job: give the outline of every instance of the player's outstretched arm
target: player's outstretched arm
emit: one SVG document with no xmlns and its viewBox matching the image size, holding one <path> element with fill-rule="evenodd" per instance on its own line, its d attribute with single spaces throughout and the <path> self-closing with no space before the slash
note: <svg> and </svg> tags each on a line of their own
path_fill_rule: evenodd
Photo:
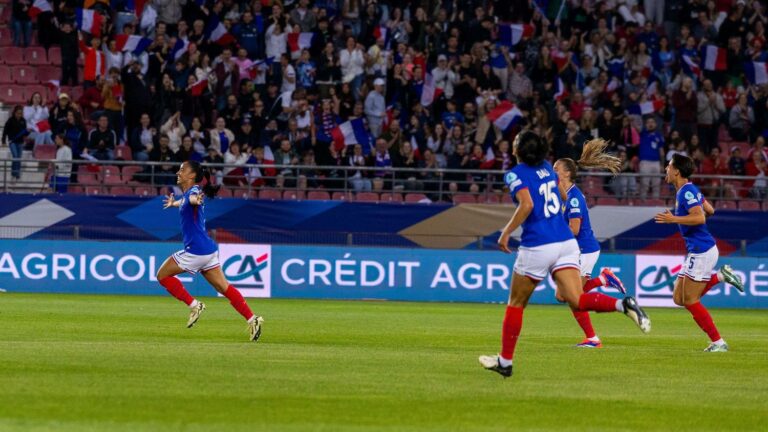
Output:
<svg viewBox="0 0 768 432">
<path fill-rule="evenodd" d="M 705 214 L 701 206 L 695 206 L 690 209 L 688 215 L 684 216 L 675 216 L 667 209 L 665 212 L 657 214 L 654 219 L 657 223 L 676 224 L 692 226 L 705 224 Z"/>
<path fill-rule="evenodd" d="M 510 235 L 524 222 L 533 210 L 533 201 L 527 188 L 518 191 L 515 196 L 519 204 L 516 209 L 514 214 L 502 231 L 497 243 L 500 249 L 501 250 L 506 253 L 511 253 L 508 244 Z"/>
<path fill-rule="evenodd" d="M 179 207 L 181 202 L 180 200 L 175 200 L 174 198 L 174 194 L 172 193 L 166 196 L 164 200 L 164 204 L 163 209 L 167 209 L 171 207 Z"/>
<path fill-rule="evenodd" d="M 194 206 L 203 205 L 204 195 L 200 194 L 194 194 L 189 196 L 189 203 Z"/>
</svg>

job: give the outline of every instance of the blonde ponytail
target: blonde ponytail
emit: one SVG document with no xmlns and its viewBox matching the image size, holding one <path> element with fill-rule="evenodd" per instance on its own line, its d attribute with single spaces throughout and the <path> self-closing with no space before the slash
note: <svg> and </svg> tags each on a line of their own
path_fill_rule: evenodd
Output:
<svg viewBox="0 0 768 432">
<path fill-rule="evenodd" d="M 610 171 L 615 175 L 621 171 L 622 163 L 620 159 L 612 155 L 606 154 L 605 150 L 608 145 L 607 141 L 601 138 L 598 138 L 587 141 L 584 145 L 581 157 L 577 162 L 578 166 L 585 169 L 605 169 Z"/>
</svg>

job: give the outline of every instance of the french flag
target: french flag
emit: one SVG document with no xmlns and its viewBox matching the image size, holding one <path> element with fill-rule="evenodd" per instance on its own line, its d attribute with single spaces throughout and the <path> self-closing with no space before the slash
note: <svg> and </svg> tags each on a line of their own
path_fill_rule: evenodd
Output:
<svg viewBox="0 0 768 432">
<path fill-rule="evenodd" d="M 104 22 L 104 17 L 93 10 L 77 8 L 76 11 L 76 18 L 77 28 L 83 31 L 91 34 L 96 37 L 100 36 L 101 27 Z"/>
<path fill-rule="evenodd" d="M 505 46 L 512 47 L 516 45 L 524 38 L 533 36 L 535 30 L 534 26 L 527 24 L 499 24 L 498 35 L 498 43 Z"/>
<path fill-rule="evenodd" d="M 698 76 L 701 74 L 701 69 L 691 57 L 687 55 L 682 55 L 682 67 L 685 72 L 693 75 Z"/>
<path fill-rule="evenodd" d="M 487 118 L 503 131 L 504 131 L 518 122 L 522 119 L 522 112 L 512 103 L 508 101 L 502 101 L 492 110 L 487 114 Z"/>
<path fill-rule="evenodd" d="M 558 77 L 555 82 L 555 92 L 554 97 L 556 101 L 561 101 L 569 95 L 568 91 L 564 83 L 560 77 Z"/>
<path fill-rule="evenodd" d="M 660 110 L 665 106 L 663 100 L 653 100 L 629 106 L 628 109 L 629 114 L 640 115 L 646 115 L 651 114 Z"/>
<path fill-rule="evenodd" d="M 58 80 L 50 80 L 42 84 L 58 95 L 60 91 L 60 81 Z"/>
<path fill-rule="evenodd" d="M 702 50 L 702 59 L 701 64 L 704 70 L 713 71 L 722 71 L 727 69 L 727 50 L 723 48 L 720 48 L 714 45 L 707 45 Z"/>
<path fill-rule="evenodd" d="M 747 80 L 751 83 L 757 85 L 764 84 L 768 83 L 768 63 L 760 62 L 746 62 L 744 65 L 744 69 Z"/>
<path fill-rule="evenodd" d="M 171 51 L 171 56 L 173 59 L 175 61 L 182 57 L 184 53 L 188 52 L 189 43 L 187 39 L 182 38 L 178 38 Z"/>
<path fill-rule="evenodd" d="M 53 11 L 51 3 L 46 0 L 35 0 L 34 2 L 28 11 L 28 15 L 33 19 L 37 17 L 40 14 L 46 12 L 51 12 Z"/>
<path fill-rule="evenodd" d="M 127 0 L 125 3 L 126 10 L 134 12 L 135 16 L 139 17 L 142 15 L 145 5 L 148 0 Z M 113 0 L 112 3 L 112 8 L 116 10 L 117 2 Z"/>
<path fill-rule="evenodd" d="M 205 33 L 206 33 L 208 40 L 220 45 L 224 46 L 229 45 L 235 42 L 235 38 L 231 35 L 217 17 L 214 14 L 209 20 L 208 26 Z"/>
<path fill-rule="evenodd" d="M 274 57 L 270 57 L 264 60 L 259 60 L 254 63 L 250 66 L 248 70 L 250 79 L 254 79 L 263 73 L 267 71 L 274 61 Z"/>
<path fill-rule="evenodd" d="M 274 168 L 265 168 L 264 174 L 259 167 L 254 167 L 249 170 L 249 181 L 252 182 L 258 179 L 261 179 L 265 173 L 267 177 L 273 177 L 276 173 Z M 263 149 L 264 151 L 263 165 L 275 165 L 275 158 L 273 153 L 269 145 L 264 145 Z M 254 156 L 252 156 L 248 159 L 247 164 L 257 164 L 258 162 Z"/>
<path fill-rule="evenodd" d="M 142 37 L 137 35 L 132 35 L 120 34 L 115 37 L 117 50 L 128 52 L 138 55 L 147 50 L 152 43 L 151 39 Z"/>
<path fill-rule="evenodd" d="M 298 58 L 300 54 L 301 50 L 310 48 L 314 37 L 314 33 L 308 32 L 295 32 L 287 34 L 287 41 L 292 57 Z"/>
<path fill-rule="evenodd" d="M 605 92 L 608 93 L 612 93 L 616 91 L 621 87 L 621 83 L 618 78 L 614 77 L 612 77 L 610 81 L 608 83 L 605 88 Z"/>
<path fill-rule="evenodd" d="M 335 150 L 340 151 L 350 145 L 361 144 L 364 154 L 369 154 L 371 149 L 372 139 L 371 135 L 366 131 L 363 118 L 357 118 L 343 123 L 331 130 L 331 135 L 333 139 Z"/>
<path fill-rule="evenodd" d="M 190 94 L 193 96 L 201 96 L 205 91 L 208 86 L 208 78 L 204 78 L 199 80 L 192 84 L 189 88 Z"/>
<path fill-rule="evenodd" d="M 429 73 L 427 73 L 424 82 L 422 89 L 421 100 L 421 104 L 425 107 L 430 106 L 435 100 L 439 98 L 443 91 L 442 89 L 436 87 L 434 81 L 433 76 Z"/>
<path fill-rule="evenodd" d="M 382 39 L 386 42 L 387 41 L 388 33 L 388 28 L 384 26 L 380 25 L 379 25 L 375 27 L 373 31 L 373 35 L 376 40 Z"/>
</svg>

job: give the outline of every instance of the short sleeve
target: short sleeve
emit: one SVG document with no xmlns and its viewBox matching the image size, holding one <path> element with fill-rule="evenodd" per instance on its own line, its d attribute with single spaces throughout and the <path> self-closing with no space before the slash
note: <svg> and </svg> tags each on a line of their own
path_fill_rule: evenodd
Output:
<svg viewBox="0 0 768 432">
<path fill-rule="evenodd" d="M 189 196 L 195 195 L 199 195 L 200 193 L 200 189 L 198 185 L 195 185 L 191 187 L 189 191 Z"/>
<path fill-rule="evenodd" d="M 702 204 L 701 194 L 697 191 L 691 188 L 687 188 L 683 193 L 682 202 L 682 206 L 689 212 L 692 208 L 703 205 Z"/>
<path fill-rule="evenodd" d="M 514 198 L 519 190 L 526 189 L 527 185 L 523 181 L 515 172 L 511 171 L 505 175 L 505 183 L 510 191 L 510 193 Z"/>
<path fill-rule="evenodd" d="M 582 212 L 583 206 L 581 201 L 578 197 L 574 196 L 568 200 L 566 207 L 566 214 L 568 219 L 582 218 Z"/>
</svg>

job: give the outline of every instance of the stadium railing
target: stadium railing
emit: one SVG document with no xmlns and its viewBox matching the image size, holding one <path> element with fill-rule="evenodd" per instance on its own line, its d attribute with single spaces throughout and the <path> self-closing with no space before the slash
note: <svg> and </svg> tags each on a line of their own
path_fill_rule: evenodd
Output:
<svg viewBox="0 0 768 432">
<path fill-rule="evenodd" d="M 482 204 L 512 203 L 512 199 L 505 190 L 502 171 L 340 166 L 207 164 L 218 173 L 213 181 L 222 185 L 221 198 L 312 200 L 343 200 L 363 202 L 384 202 Z M 125 161 L 98 161 L 72 160 L 72 175 L 67 183 L 66 193 L 76 194 L 119 196 L 154 196 L 174 192 L 178 163 Z M 664 174 L 650 175 L 623 173 L 617 176 L 601 172 L 581 172 L 578 181 L 590 205 L 623 205 L 669 207 L 674 205 L 674 190 L 663 181 Z M 748 187 L 766 180 L 753 177 L 698 175 L 693 179 L 716 208 L 750 211 L 768 211 L 767 187 Z M 1 159 L 0 193 L 52 193 L 58 185 L 54 166 L 59 162 L 49 159 L 22 159 L 20 181 L 11 181 L 11 159 Z M 650 189 L 644 196 L 638 192 L 644 178 L 661 182 L 658 197 Z M 229 168 L 243 170 L 242 176 L 226 176 L 220 173 Z M 356 183 L 365 183 L 365 188 L 356 187 Z M 363 180 L 358 182 L 358 172 Z M 274 175 L 266 175 L 274 169 Z"/>
</svg>

